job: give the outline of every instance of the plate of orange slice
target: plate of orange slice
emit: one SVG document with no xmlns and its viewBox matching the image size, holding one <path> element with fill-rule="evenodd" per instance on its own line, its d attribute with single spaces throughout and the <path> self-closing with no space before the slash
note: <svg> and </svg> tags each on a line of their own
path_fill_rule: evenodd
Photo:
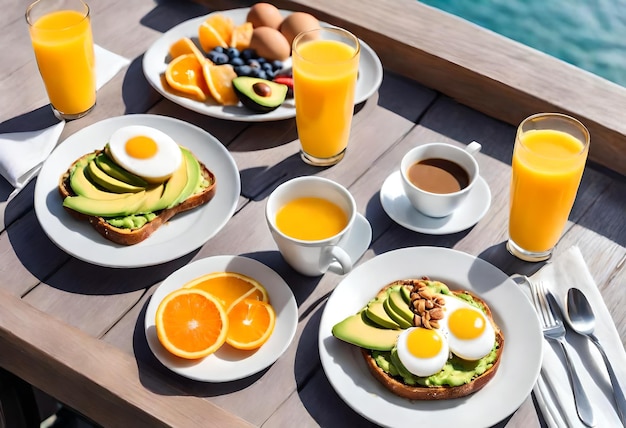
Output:
<svg viewBox="0 0 626 428">
<path fill-rule="evenodd" d="M 292 99 L 288 99 L 278 108 L 268 113 L 256 113 L 246 108 L 233 97 L 230 83 L 236 75 L 231 66 L 224 64 L 219 66 L 208 64 L 204 59 L 208 52 L 204 52 L 201 37 L 205 39 L 214 37 L 221 41 L 220 30 L 224 18 L 232 23 L 232 28 L 226 31 L 230 36 L 230 41 L 225 40 L 226 45 L 238 45 L 238 40 L 245 39 L 250 28 L 245 26 L 249 7 L 215 12 L 185 21 L 170 29 L 154 42 L 144 54 L 142 63 L 144 74 L 149 83 L 163 96 L 173 102 L 186 108 L 208 116 L 235 121 L 262 122 L 295 118 L 295 105 Z M 361 52 L 358 77 L 355 96 L 355 105 L 364 102 L 376 92 L 382 83 L 383 71 L 381 62 L 374 50 L 361 40 Z M 282 16 L 288 16 L 292 11 L 280 10 Z M 168 82 L 176 82 L 174 89 Z M 171 48 L 176 55 L 172 58 Z M 324 27 L 330 24 L 320 22 Z M 212 25 L 202 25 L 211 21 Z M 171 76 L 177 71 L 178 76 Z M 291 62 L 288 58 L 286 65 Z M 174 61 L 178 63 L 171 66 Z"/>
<path fill-rule="evenodd" d="M 147 307 L 145 318 L 145 333 L 149 347 L 159 361 L 169 369 L 180 375 L 194 380 L 206 382 L 228 382 L 248 377 L 265 369 L 275 362 L 285 351 L 293 340 L 297 326 L 298 318 L 297 307 L 294 296 L 286 282 L 271 268 L 253 259 L 239 256 L 214 256 L 195 261 L 172 273 L 154 292 Z"/>
</svg>

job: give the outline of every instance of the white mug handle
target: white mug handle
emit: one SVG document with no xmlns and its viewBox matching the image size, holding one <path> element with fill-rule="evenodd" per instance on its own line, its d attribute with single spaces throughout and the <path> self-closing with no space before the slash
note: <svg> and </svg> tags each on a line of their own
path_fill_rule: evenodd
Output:
<svg viewBox="0 0 626 428">
<path fill-rule="evenodd" d="M 341 275 L 346 274 L 352 270 L 353 264 L 351 259 L 347 252 L 342 248 L 336 245 L 331 247 L 330 254 L 331 258 L 335 260 L 329 264 L 329 269 Z"/>
<path fill-rule="evenodd" d="M 479 152 L 482 148 L 481 144 L 475 141 L 472 141 L 471 143 L 466 146 L 465 151 L 472 155 Z"/>
</svg>

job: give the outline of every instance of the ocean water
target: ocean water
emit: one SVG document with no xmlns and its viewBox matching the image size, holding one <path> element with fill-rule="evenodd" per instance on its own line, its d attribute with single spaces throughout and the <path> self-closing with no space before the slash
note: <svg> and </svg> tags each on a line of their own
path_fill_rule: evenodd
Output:
<svg viewBox="0 0 626 428">
<path fill-rule="evenodd" d="M 565 61 L 621 85 L 626 87 L 626 0 L 427 0 L 417 0 L 423 3 L 445 11 Z"/>
</svg>

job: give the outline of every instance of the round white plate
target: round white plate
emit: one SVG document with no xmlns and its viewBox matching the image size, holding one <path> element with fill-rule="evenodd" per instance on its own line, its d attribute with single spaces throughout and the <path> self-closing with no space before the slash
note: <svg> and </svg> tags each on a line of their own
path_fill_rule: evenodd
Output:
<svg viewBox="0 0 626 428">
<path fill-rule="evenodd" d="M 253 259 L 237 256 L 216 256 L 195 261 L 172 273 L 156 290 L 150 300 L 145 314 L 145 333 L 149 347 L 160 362 L 168 368 L 178 374 L 191 379 L 208 382 L 226 382 L 245 378 L 266 368 L 275 362 L 289 346 L 295 334 L 298 321 L 297 305 L 291 289 L 277 273 L 265 265 Z M 237 272 L 256 279 L 266 288 L 270 301 L 276 313 L 276 322 L 274 330 L 268 341 L 255 351 L 236 350 L 225 343 L 216 353 L 197 361 L 181 359 L 169 353 L 160 343 L 156 334 L 155 323 L 155 315 L 159 304 L 166 295 L 194 279 L 209 273 L 224 271 Z"/>
<path fill-rule="evenodd" d="M 359 414 L 380 425 L 394 427 L 407 426 L 407 421 L 417 421 L 430 428 L 459 426 L 460 422 L 464 428 L 492 426 L 512 414 L 529 395 L 538 376 L 542 357 L 542 337 L 537 317 L 527 298 L 514 282 L 494 266 L 482 260 L 458 251 L 435 247 L 414 247 L 387 252 L 364 263 L 347 275 L 338 285 L 328 300 L 321 319 L 319 330 L 319 347 L 322 366 L 331 384 L 343 400 Z M 447 283 L 451 289 L 470 290 L 484 299 L 492 310 L 495 321 L 503 331 L 505 342 L 501 363 L 495 377 L 481 390 L 464 398 L 436 401 L 411 401 L 392 394 L 369 373 L 359 349 L 332 336 L 332 327 L 347 317 L 358 312 L 383 286 L 395 280 L 425 276 Z"/>
<path fill-rule="evenodd" d="M 37 179 L 34 196 L 34 206 L 37 217 L 44 231 L 57 246 L 77 258 L 98 265 L 123 268 L 155 265 L 178 258 L 201 246 L 218 232 L 232 216 L 236 208 L 241 187 L 238 169 L 231 155 L 217 139 L 202 129 L 177 119 L 154 115 L 127 115 L 107 119 L 84 128 L 69 137 L 56 148 L 44 163 Z M 110 135 L 119 128 L 131 125 L 144 125 L 153 127 L 167 133 L 177 142 L 185 146 L 214 173 L 217 181 L 216 193 L 211 201 L 195 209 L 176 215 L 144 241 L 131 246 L 119 245 L 107 240 L 94 230 L 87 221 L 76 220 L 64 210 L 57 186 L 60 177 L 76 159 L 96 149 L 104 148 Z"/>
<path fill-rule="evenodd" d="M 450 234 L 465 230 L 474 225 L 487 213 L 491 202 L 491 193 L 488 185 L 482 177 L 478 177 L 478 179 L 465 200 L 451 215 L 440 218 L 435 218 L 424 215 L 414 208 L 404 193 L 400 171 L 395 171 L 386 179 L 381 188 L 380 193 L 381 204 L 390 218 L 407 229 L 426 234 L 439 235 Z"/>
<path fill-rule="evenodd" d="M 145 76 L 152 86 L 166 98 L 188 109 L 216 118 L 250 122 L 260 122 L 287 119 L 295 117 L 295 106 L 293 99 L 287 100 L 277 109 L 269 113 L 261 114 L 253 112 L 240 104 L 236 106 L 222 106 L 211 100 L 204 102 L 197 101 L 171 93 L 163 84 L 162 77 L 167 69 L 169 48 L 173 42 L 183 37 L 188 37 L 197 42 L 199 25 L 206 20 L 210 14 L 186 21 L 170 29 L 154 42 L 144 55 L 143 60 L 143 68 Z M 355 105 L 368 99 L 381 86 L 383 75 L 383 69 L 380 60 L 374 51 L 365 42 L 361 41 L 361 52 L 358 77 L 355 98 Z M 232 18 L 235 24 L 241 24 L 245 22 L 249 8 L 242 8 L 215 12 L 211 14 L 220 14 Z M 282 15 L 286 16 L 293 12 L 281 10 Z"/>
</svg>

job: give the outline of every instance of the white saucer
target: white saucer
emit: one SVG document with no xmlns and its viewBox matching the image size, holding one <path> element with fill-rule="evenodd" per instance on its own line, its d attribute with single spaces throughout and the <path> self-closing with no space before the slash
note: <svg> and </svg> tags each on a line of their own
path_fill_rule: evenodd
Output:
<svg viewBox="0 0 626 428">
<path fill-rule="evenodd" d="M 386 179 L 381 188 L 380 193 L 381 204 L 389 217 L 399 224 L 408 229 L 426 234 L 439 235 L 450 234 L 465 230 L 474 225 L 484 216 L 490 207 L 491 199 L 491 193 L 488 185 L 484 179 L 479 176 L 474 186 L 463 203 L 450 216 L 439 218 L 429 217 L 421 213 L 414 208 L 404 193 L 400 171 L 395 171 Z"/>
<path fill-rule="evenodd" d="M 372 232 L 371 225 L 365 217 L 357 212 L 352 229 L 349 234 L 340 241 L 338 245 L 347 252 L 354 265 L 361 258 L 370 245 L 372 237 Z M 330 271 L 340 274 L 342 274 L 342 268 L 336 263 L 332 263 L 329 268 Z"/>
</svg>

